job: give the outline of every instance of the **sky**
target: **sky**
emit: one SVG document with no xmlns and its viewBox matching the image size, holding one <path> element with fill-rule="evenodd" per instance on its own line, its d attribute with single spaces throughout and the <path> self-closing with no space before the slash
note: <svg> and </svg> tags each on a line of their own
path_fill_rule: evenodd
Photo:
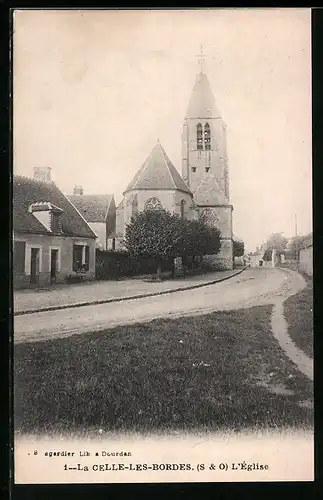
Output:
<svg viewBox="0 0 323 500">
<path fill-rule="evenodd" d="M 235 235 L 244 240 L 247 250 L 252 251 L 273 232 L 282 232 L 287 238 L 295 235 L 295 215 L 299 234 L 306 234 L 312 230 L 311 85 L 311 42 L 310 9 L 261 9 L 148 10 L 16 10 L 14 14 L 13 61 L 13 173 L 33 177 L 33 166 L 51 166 L 53 180 L 65 194 L 70 194 L 76 184 L 83 186 L 84 194 L 113 193 L 117 203 L 121 200 L 123 191 L 143 163 L 158 139 L 176 168 L 181 172 L 181 129 L 196 75 L 199 71 L 198 59 L 201 44 L 205 55 L 204 69 L 210 82 L 218 108 L 227 126 L 227 142 L 230 184 L 230 200 L 233 205 L 233 230 Z"/>
</svg>

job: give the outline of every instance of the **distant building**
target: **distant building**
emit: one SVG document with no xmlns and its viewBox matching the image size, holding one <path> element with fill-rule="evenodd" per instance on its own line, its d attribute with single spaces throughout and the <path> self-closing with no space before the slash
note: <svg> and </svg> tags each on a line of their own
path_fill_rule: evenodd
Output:
<svg viewBox="0 0 323 500">
<path fill-rule="evenodd" d="M 309 276 L 313 276 L 313 239 L 312 234 L 302 242 L 302 246 L 299 251 L 299 269 L 303 272 Z"/>
<path fill-rule="evenodd" d="M 73 195 L 68 195 L 69 199 L 88 223 L 97 236 L 96 244 L 97 248 L 105 250 L 115 250 L 116 224 L 116 208 L 114 196 L 112 194 L 102 195 L 87 195 L 83 193 L 83 188 L 79 186 L 75 186 L 73 193 Z"/>
<path fill-rule="evenodd" d="M 13 183 L 13 271 L 14 287 L 40 286 L 55 282 L 64 282 L 68 276 L 81 276 L 87 279 L 93 279 L 95 275 L 95 245 L 96 235 L 83 217 L 68 199 L 51 180 L 51 167 L 41 168 L 34 168 L 34 179 L 21 176 L 14 176 Z"/>
</svg>

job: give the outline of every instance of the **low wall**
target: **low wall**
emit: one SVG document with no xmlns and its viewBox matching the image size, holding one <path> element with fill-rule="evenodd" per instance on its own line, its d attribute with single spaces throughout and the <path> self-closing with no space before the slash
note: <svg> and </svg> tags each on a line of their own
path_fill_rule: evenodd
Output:
<svg viewBox="0 0 323 500">
<path fill-rule="evenodd" d="M 309 276 L 313 276 L 313 247 L 312 245 L 308 246 L 308 247 L 300 249 L 299 254 L 299 270 Z"/>
</svg>

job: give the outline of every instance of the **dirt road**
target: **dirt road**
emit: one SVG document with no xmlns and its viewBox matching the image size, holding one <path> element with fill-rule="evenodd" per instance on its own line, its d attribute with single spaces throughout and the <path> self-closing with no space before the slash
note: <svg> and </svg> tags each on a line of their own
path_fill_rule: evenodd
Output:
<svg viewBox="0 0 323 500">
<path fill-rule="evenodd" d="M 249 307 L 271 303 L 275 303 L 278 297 L 284 298 L 297 292 L 305 286 L 305 280 L 296 273 L 279 269 L 259 269 L 248 269 L 241 274 L 223 282 L 201 288 L 164 295 L 106 304 L 86 306 L 78 308 L 44 312 L 14 317 L 14 343 L 40 341 L 48 339 L 65 337 L 70 335 L 112 328 L 119 325 L 150 321 L 156 318 L 171 318 L 183 316 L 199 315 L 218 310 L 226 310 Z"/>
</svg>

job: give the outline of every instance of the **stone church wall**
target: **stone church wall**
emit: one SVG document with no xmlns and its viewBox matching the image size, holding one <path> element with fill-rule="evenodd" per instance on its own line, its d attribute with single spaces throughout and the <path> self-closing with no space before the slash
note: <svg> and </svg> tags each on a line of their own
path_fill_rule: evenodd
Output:
<svg viewBox="0 0 323 500">
<path fill-rule="evenodd" d="M 203 256 L 203 265 L 206 267 L 211 268 L 215 270 L 229 270 L 233 269 L 233 245 L 232 240 L 229 239 L 221 241 L 221 249 L 219 253 L 215 255 Z"/>
</svg>

